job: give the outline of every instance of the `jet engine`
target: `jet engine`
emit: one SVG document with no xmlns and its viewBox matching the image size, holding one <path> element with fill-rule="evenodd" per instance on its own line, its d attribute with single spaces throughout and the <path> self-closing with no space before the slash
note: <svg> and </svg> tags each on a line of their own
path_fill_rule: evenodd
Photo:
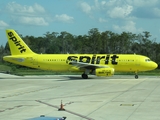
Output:
<svg viewBox="0 0 160 120">
<path fill-rule="evenodd" d="M 97 68 L 95 71 L 96 76 L 113 76 L 114 74 L 114 68 Z"/>
</svg>

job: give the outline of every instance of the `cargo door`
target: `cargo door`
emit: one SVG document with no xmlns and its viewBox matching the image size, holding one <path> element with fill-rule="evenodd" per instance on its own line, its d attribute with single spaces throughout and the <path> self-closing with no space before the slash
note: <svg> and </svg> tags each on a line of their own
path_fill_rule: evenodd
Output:
<svg viewBox="0 0 160 120">
<path fill-rule="evenodd" d="M 140 60 L 139 56 L 135 55 L 135 65 L 139 67 L 140 65 L 140 61 L 139 58 Z"/>
<path fill-rule="evenodd" d="M 35 56 L 33 58 L 33 65 L 38 65 L 38 58 L 39 57 Z"/>
<path fill-rule="evenodd" d="M 30 65 L 38 65 L 38 57 L 36 56 L 32 56 L 34 57 L 27 57 L 27 61 L 28 61 Z"/>
</svg>

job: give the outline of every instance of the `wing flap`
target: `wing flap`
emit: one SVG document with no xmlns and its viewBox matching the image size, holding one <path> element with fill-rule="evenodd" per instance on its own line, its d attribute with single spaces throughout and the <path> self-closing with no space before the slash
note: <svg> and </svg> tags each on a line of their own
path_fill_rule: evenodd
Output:
<svg viewBox="0 0 160 120">
<path fill-rule="evenodd" d="M 95 70 L 97 68 L 109 68 L 109 66 L 107 65 L 100 65 L 87 63 L 81 62 L 72 61 L 68 64 L 75 66 L 80 69 L 88 69 Z"/>
</svg>

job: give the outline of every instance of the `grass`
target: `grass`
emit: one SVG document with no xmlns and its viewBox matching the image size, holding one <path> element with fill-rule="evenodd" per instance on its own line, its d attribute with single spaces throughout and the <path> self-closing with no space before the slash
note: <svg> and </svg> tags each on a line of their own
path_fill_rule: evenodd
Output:
<svg viewBox="0 0 160 120">
<path fill-rule="evenodd" d="M 23 75 L 72 75 L 72 74 L 76 74 L 76 73 L 73 72 L 53 72 L 53 71 L 43 71 L 43 70 L 18 70 L 18 71 L 11 72 L 11 74 L 14 74 L 14 75 L 20 75 L 20 76 L 23 76 Z M 77 74 L 78 74 L 78 73 Z"/>
<path fill-rule="evenodd" d="M 12 68 L 9 66 L 1 64 L 0 67 L 0 72 L 4 72 L 11 71 Z"/>
<path fill-rule="evenodd" d="M 142 72 L 138 72 L 138 75 L 147 75 L 160 76 L 160 69 L 154 69 L 156 70 Z M 135 73 L 133 72 L 115 72 L 115 75 L 135 75 Z"/>
</svg>

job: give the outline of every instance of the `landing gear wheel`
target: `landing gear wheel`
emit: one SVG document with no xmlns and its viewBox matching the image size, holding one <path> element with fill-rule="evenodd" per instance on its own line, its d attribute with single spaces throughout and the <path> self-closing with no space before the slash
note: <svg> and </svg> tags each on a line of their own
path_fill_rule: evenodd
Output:
<svg viewBox="0 0 160 120">
<path fill-rule="evenodd" d="M 82 75 L 83 80 L 84 79 L 88 79 L 88 75 L 84 73 Z"/>
<path fill-rule="evenodd" d="M 138 79 L 138 75 L 135 75 L 135 79 Z"/>
</svg>

